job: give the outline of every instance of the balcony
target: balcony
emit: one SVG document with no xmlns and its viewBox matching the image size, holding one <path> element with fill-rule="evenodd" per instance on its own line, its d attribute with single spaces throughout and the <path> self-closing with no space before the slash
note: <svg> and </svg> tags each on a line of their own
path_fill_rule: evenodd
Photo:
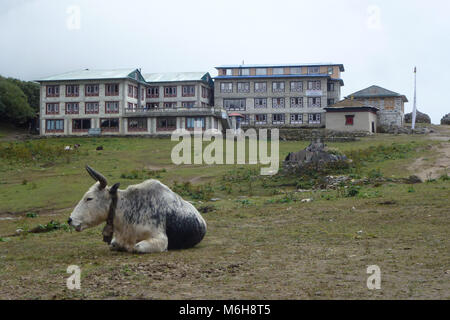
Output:
<svg viewBox="0 0 450 320">
<path fill-rule="evenodd" d="M 202 116 L 209 115 L 221 117 L 224 111 L 223 109 L 211 107 L 194 107 L 190 108 L 149 108 L 145 107 L 139 108 L 125 108 L 125 116 L 140 117 L 146 117 L 169 116 Z"/>
</svg>

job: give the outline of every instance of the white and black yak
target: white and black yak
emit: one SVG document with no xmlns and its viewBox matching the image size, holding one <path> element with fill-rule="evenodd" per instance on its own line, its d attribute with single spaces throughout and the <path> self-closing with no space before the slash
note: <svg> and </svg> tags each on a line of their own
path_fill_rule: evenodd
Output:
<svg viewBox="0 0 450 320">
<path fill-rule="evenodd" d="M 108 220 L 104 233 L 109 224 L 110 229 L 109 236 L 113 236 L 109 240 L 111 250 L 121 250 L 131 252 L 143 253 L 162 252 L 173 249 L 184 249 L 193 247 L 202 240 L 206 232 L 206 223 L 202 216 L 192 204 L 184 200 L 166 186 L 157 180 L 151 179 L 136 185 L 131 185 L 125 190 L 119 190 L 119 183 L 108 188 L 106 177 L 86 165 L 87 172 L 97 181 L 86 193 L 71 214 L 68 223 L 77 231 L 96 226 Z"/>
</svg>

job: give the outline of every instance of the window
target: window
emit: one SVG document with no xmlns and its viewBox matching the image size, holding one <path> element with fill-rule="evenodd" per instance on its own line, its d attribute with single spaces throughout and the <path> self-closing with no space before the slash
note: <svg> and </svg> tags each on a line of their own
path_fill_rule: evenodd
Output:
<svg viewBox="0 0 450 320">
<path fill-rule="evenodd" d="M 283 75 L 284 73 L 284 68 L 273 68 L 272 70 L 272 74 L 275 75 Z"/>
<path fill-rule="evenodd" d="M 127 110 L 125 111 L 130 112 L 136 112 L 135 107 L 134 109 L 134 104 L 130 102 L 128 102 L 127 105 Z"/>
<path fill-rule="evenodd" d="M 73 119 L 72 122 L 72 132 L 88 131 L 91 127 L 91 119 Z"/>
<path fill-rule="evenodd" d="M 244 69 L 240 69 L 239 72 L 240 70 L 240 75 L 242 76 L 246 76 L 250 75 L 250 69 L 246 68 Z"/>
<path fill-rule="evenodd" d="M 182 107 L 185 108 L 194 108 L 195 106 L 195 101 L 188 101 L 186 102 L 182 102 Z"/>
<path fill-rule="evenodd" d="M 175 109 L 177 105 L 176 102 L 165 102 L 163 105 L 164 108 L 169 109 Z"/>
<path fill-rule="evenodd" d="M 308 90 L 321 90 L 321 81 L 308 81 Z"/>
<path fill-rule="evenodd" d="M 205 127 L 205 118 L 203 117 L 189 117 L 187 118 L 186 119 L 186 129 L 191 130 L 195 129 L 196 128 L 200 128 L 204 129 Z"/>
<path fill-rule="evenodd" d="M 267 98 L 255 98 L 254 103 L 254 107 L 257 108 L 267 108 Z"/>
<path fill-rule="evenodd" d="M 317 66 L 313 66 L 315 67 L 308 67 L 308 74 L 319 74 L 320 72 L 320 68 Z"/>
<path fill-rule="evenodd" d="M 335 84 L 333 82 L 329 82 L 328 84 L 327 82 L 327 90 L 330 91 L 335 91 Z"/>
<path fill-rule="evenodd" d="M 105 113 L 119 113 L 119 101 L 111 101 L 109 102 L 105 102 Z"/>
<path fill-rule="evenodd" d="M 59 97 L 59 85 L 50 85 L 46 86 L 46 91 L 47 95 L 45 96 L 50 97 Z"/>
<path fill-rule="evenodd" d="M 147 98 L 158 98 L 159 96 L 159 87 L 155 86 L 151 87 L 150 86 L 147 90 Z"/>
<path fill-rule="evenodd" d="M 141 88 L 141 100 L 143 101 L 145 98 L 145 89 L 143 88 Z"/>
<path fill-rule="evenodd" d="M 309 97 L 308 100 L 308 107 L 321 107 L 321 98 L 319 97 Z"/>
<path fill-rule="evenodd" d="M 47 103 L 46 106 L 46 114 L 59 114 L 59 103 Z"/>
<path fill-rule="evenodd" d="M 202 87 L 202 98 L 209 98 L 210 94 L 210 90 L 207 88 L 202 86 L 201 89 Z"/>
<path fill-rule="evenodd" d="M 238 82 L 237 85 L 237 91 L 241 93 L 246 93 L 250 92 L 250 83 L 248 82 Z"/>
<path fill-rule="evenodd" d="M 354 115 L 345 115 L 345 125 L 353 125 L 354 123 Z"/>
<path fill-rule="evenodd" d="M 183 86 L 182 89 L 182 93 L 183 97 L 188 97 L 195 96 L 195 86 L 191 85 L 187 86 Z"/>
<path fill-rule="evenodd" d="M 134 86 L 130 85 L 128 85 L 128 97 L 129 97 L 133 98 L 134 90 Z"/>
<path fill-rule="evenodd" d="M 146 106 L 147 109 L 155 109 L 159 108 L 159 103 L 147 103 Z"/>
<path fill-rule="evenodd" d="M 50 120 L 46 120 L 46 132 L 64 132 L 64 120 L 60 119 L 54 119 Z"/>
<path fill-rule="evenodd" d="M 255 73 L 257 75 L 267 75 L 267 69 L 265 68 L 256 68 Z"/>
<path fill-rule="evenodd" d="M 243 120 L 242 118 L 241 124 L 246 125 L 248 125 L 250 122 L 250 118 L 248 114 L 245 114 Z"/>
<path fill-rule="evenodd" d="M 175 86 L 172 86 L 168 87 L 164 87 L 164 96 L 167 97 L 176 97 L 177 95 L 177 87 Z"/>
<path fill-rule="evenodd" d="M 331 105 L 335 103 L 335 99 L 327 99 L 327 105 Z"/>
<path fill-rule="evenodd" d="M 105 87 L 105 95 L 108 96 L 118 96 L 119 94 L 119 84 L 106 84 Z"/>
<path fill-rule="evenodd" d="M 232 75 L 232 69 L 225 69 L 225 75 L 230 76 Z"/>
<path fill-rule="evenodd" d="M 165 117 L 161 118 L 157 118 L 157 130 L 164 131 L 168 130 L 172 130 L 176 129 L 176 117 Z"/>
<path fill-rule="evenodd" d="M 100 126 L 103 132 L 104 131 L 119 131 L 119 119 L 117 118 L 111 118 L 109 119 L 101 119 L 100 122 Z"/>
<path fill-rule="evenodd" d="M 312 124 L 320 124 L 321 122 L 321 114 L 317 113 L 313 113 L 315 114 L 309 114 L 309 123 Z"/>
<path fill-rule="evenodd" d="M 225 83 L 221 83 L 220 86 L 221 92 L 228 93 L 234 92 L 233 91 L 233 87 L 231 82 L 223 82 Z"/>
<path fill-rule="evenodd" d="M 302 124 L 303 122 L 303 115 L 301 114 L 291 114 L 290 117 L 290 123 L 293 124 Z"/>
<path fill-rule="evenodd" d="M 91 84 L 89 85 L 85 85 L 85 96 L 98 96 L 99 94 L 99 85 L 97 84 Z"/>
<path fill-rule="evenodd" d="M 255 124 L 266 124 L 267 122 L 267 115 L 265 114 L 256 114 L 255 117 Z"/>
<path fill-rule="evenodd" d="M 272 108 L 284 108 L 285 106 L 284 101 L 285 103 L 285 99 L 283 98 L 273 98 L 272 101 Z"/>
<path fill-rule="evenodd" d="M 333 67 L 328 67 L 328 74 L 331 75 L 333 74 Z"/>
<path fill-rule="evenodd" d="M 133 96 L 134 98 L 138 98 L 138 87 L 134 86 L 133 87 Z"/>
<path fill-rule="evenodd" d="M 224 106 L 226 110 L 241 110 L 241 111 L 246 109 L 246 99 L 224 99 Z"/>
<path fill-rule="evenodd" d="M 285 83 L 283 82 L 273 82 L 272 85 L 272 92 L 284 92 L 285 90 Z"/>
<path fill-rule="evenodd" d="M 147 131 L 147 118 L 128 118 L 128 131 Z"/>
<path fill-rule="evenodd" d="M 79 112 L 79 103 L 75 102 L 68 102 L 70 103 L 66 103 L 66 111 L 65 109 L 66 114 L 78 114 Z"/>
<path fill-rule="evenodd" d="M 293 74 L 301 74 L 301 67 L 291 67 L 290 69 L 290 73 Z"/>
<path fill-rule="evenodd" d="M 66 85 L 66 96 L 69 97 L 75 97 L 79 96 L 79 85 Z"/>
<path fill-rule="evenodd" d="M 303 98 L 301 97 L 294 97 L 290 99 L 291 104 L 290 107 L 293 108 L 299 108 L 303 107 Z"/>
<path fill-rule="evenodd" d="M 293 92 L 302 92 L 303 90 L 303 82 L 301 81 L 291 81 L 290 84 L 290 91 Z"/>
<path fill-rule="evenodd" d="M 255 82 L 255 92 L 262 93 L 266 92 L 267 90 L 267 83 L 265 82 Z"/>
<path fill-rule="evenodd" d="M 95 114 L 99 113 L 99 102 L 86 102 L 85 107 L 85 113 L 88 114 Z"/>
<path fill-rule="evenodd" d="M 285 122 L 285 115 L 283 114 L 273 114 L 272 117 L 272 124 L 284 124 Z"/>
</svg>

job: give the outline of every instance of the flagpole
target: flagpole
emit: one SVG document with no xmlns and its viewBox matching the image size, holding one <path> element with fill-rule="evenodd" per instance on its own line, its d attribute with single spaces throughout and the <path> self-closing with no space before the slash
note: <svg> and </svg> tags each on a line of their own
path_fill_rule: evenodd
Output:
<svg viewBox="0 0 450 320">
<path fill-rule="evenodd" d="M 415 128 L 416 116 L 417 109 L 416 102 L 416 83 L 417 69 L 415 66 L 414 71 L 414 97 L 412 117 L 412 130 L 416 129 Z"/>
</svg>

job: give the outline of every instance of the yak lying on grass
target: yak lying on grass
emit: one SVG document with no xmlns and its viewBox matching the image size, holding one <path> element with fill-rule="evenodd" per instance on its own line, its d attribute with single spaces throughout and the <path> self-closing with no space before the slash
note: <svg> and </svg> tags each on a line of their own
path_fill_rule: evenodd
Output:
<svg viewBox="0 0 450 320">
<path fill-rule="evenodd" d="M 110 223 L 110 236 L 114 236 L 109 240 L 111 250 L 119 250 L 142 253 L 161 252 L 172 249 L 183 249 L 193 247 L 202 240 L 206 232 L 206 222 L 194 206 L 180 197 L 159 181 L 153 179 L 147 180 L 139 184 L 130 186 L 125 190 L 118 190 L 119 184 L 108 187 L 106 177 L 86 165 L 87 172 L 97 181 L 87 192 L 72 212 L 68 221 L 69 225 L 74 227 L 78 232 L 87 228 L 96 226 L 108 220 L 106 229 Z"/>
</svg>

